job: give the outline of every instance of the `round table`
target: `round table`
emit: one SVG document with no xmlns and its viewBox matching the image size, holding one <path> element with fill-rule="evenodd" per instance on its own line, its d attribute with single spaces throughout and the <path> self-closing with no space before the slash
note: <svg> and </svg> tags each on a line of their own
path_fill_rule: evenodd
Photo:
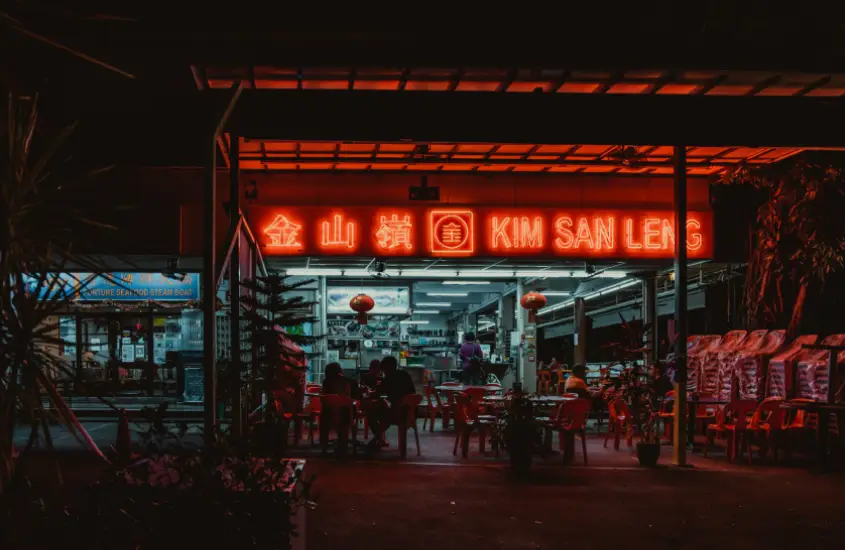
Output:
<svg viewBox="0 0 845 550">
<path fill-rule="evenodd" d="M 550 395 L 546 396 L 533 396 L 529 398 L 533 402 L 541 404 L 557 404 L 575 400 L 578 399 L 573 397 L 555 396 Z"/>
</svg>

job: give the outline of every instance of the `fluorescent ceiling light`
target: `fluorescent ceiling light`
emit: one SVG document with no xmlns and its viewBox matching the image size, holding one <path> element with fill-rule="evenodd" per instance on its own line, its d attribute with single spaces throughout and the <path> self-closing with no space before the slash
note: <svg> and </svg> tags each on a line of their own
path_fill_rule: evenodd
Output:
<svg viewBox="0 0 845 550">
<path fill-rule="evenodd" d="M 413 310 L 413 315 L 437 315 L 441 312 L 437 310 Z"/>
<path fill-rule="evenodd" d="M 570 296 L 572 293 L 568 291 L 543 291 L 542 294 L 547 297 L 559 297 L 557 296 L 563 297 Z"/>
<path fill-rule="evenodd" d="M 597 297 L 613 293 L 626 288 L 636 285 L 641 282 L 637 279 L 625 279 L 627 280 L 612 284 L 602 289 L 599 289 L 578 297 L 586 301 L 591 300 Z M 574 305 L 574 299 L 570 299 L 559 303 L 548 306 L 537 311 L 537 315 L 544 315 Z"/>
<path fill-rule="evenodd" d="M 451 302 L 416 302 L 414 305 L 422 307 L 440 307 L 447 308 L 451 306 Z"/>
<path fill-rule="evenodd" d="M 404 320 L 399 322 L 401 323 L 399 324 L 414 325 L 420 325 L 429 324 L 429 320 Z"/>
<path fill-rule="evenodd" d="M 427 292 L 426 295 L 436 297 L 467 297 L 469 294 L 466 292 Z"/>
<path fill-rule="evenodd" d="M 490 285 L 491 281 L 479 279 L 547 278 L 587 278 L 592 276 L 581 270 L 478 270 L 449 270 L 445 269 L 415 270 L 397 270 L 389 269 L 384 273 L 391 278 L 448 279 L 441 284 L 450 285 Z M 372 274 L 365 269 L 295 268 L 285 270 L 286 275 L 312 277 L 321 276 L 332 277 L 369 278 Z M 620 271 L 604 271 L 593 276 L 597 278 L 626 278 L 626 272 Z M 476 280 L 470 281 L 457 281 L 456 278 L 471 278 Z"/>
</svg>

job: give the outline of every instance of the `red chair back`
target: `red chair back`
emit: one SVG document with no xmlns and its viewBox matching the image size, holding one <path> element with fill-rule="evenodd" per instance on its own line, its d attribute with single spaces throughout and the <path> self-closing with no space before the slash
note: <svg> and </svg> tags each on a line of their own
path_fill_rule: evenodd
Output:
<svg viewBox="0 0 845 550">
<path fill-rule="evenodd" d="M 427 384 L 424 388 L 425 395 L 429 406 L 434 404 L 439 408 L 443 407 L 441 399 L 439 394 L 434 388 Z"/>
<path fill-rule="evenodd" d="M 488 390 L 483 387 L 470 387 L 465 389 L 464 393 L 469 397 L 473 404 L 477 405 L 481 404 L 484 397 L 488 395 Z"/>
<path fill-rule="evenodd" d="M 783 397 L 772 397 L 766 399 L 759 405 L 752 418 L 750 423 L 750 427 L 756 428 L 764 423 L 768 423 L 770 430 L 782 430 L 784 426 L 785 410 L 782 406 L 783 401 Z"/>
<path fill-rule="evenodd" d="M 457 425 L 464 425 L 472 422 L 476 420 L 478 415 L 478 411 L 477 407 L 473 407 L 471 400 L 465 393 L 461 392 L 455 394 L 454 398 L 455 402 L 455 421 Z"/>
<path fill-rule="evenodd" d="M 722 426 L 729 424 L 735 424 L 735 431 L 742 431 L 746 429 L 748 425 L 748 417 L 753 415 L 756 411 L 758 404 L 755 400 L 736 400 L 728 403 L 720 412 L 718 416 L 717 425 Z"/>
<path fill-rule="evenodd" d="M 558 418 L 558 423 L 563 425 L 566 429 L 573 430 L 581 430 L 586 428 L 586 423 L 592 408 L 592 402 L 588 399 L 579 398 L 571 401 L 564 402 L 561 406 Z"/>
<path fill-rule="evenodd" d="M 608 404 L 610 419 L 615 421 L 615 419 L 620 417 L 631 418 L 631 412 L 626 402 L 620 397 L 615 399 Z"/>
</svg>

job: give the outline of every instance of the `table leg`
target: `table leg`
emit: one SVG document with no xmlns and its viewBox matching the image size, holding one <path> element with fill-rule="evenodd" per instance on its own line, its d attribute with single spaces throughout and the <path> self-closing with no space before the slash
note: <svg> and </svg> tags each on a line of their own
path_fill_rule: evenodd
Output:
<svg viewBox="0 0 845 550">
<path fill-rule="evenodd" d="M 687 404 L 688 421 L 687 436 L 687 445 L 691 448 L 689 449 L 694 449 L 695 443 L 694 439 L 695 435 L 696 423 L 696 409 L 695 404 L 688 401 Z"/>
<path fill-rule="evenodd" d="M 405 421 L 398 422 L 399 436 L 399 442 L 400 458 L 405 459 L 407 455 L 407 427 Z"/>
<path fill-rule="evenodd" d="M 829 419 L 830 415 L 829 411 L 820 410 L 818 414 L 818 446 L 817 450 L 818 454 L 818 460 L 817 465 L 819 469 L 823 471 L 827 469 L 828 462 Z"/>
<path fill-rule="evenodd" d="M 570 430 L 561 431 L 561 436 L 563 439 L 563 464 L 570 464 L 573 460 L 574 456 L 575 438 L 575 432 Z"/>
</svg>

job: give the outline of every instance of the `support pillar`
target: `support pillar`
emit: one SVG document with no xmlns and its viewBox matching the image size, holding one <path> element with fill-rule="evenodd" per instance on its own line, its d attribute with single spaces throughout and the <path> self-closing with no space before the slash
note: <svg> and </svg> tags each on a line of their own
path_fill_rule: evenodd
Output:
<svg viewBox="0 0 845 550">
<path fill-rule="evenodd" d="M 585 302 L 583 298 L 574 298 L 574 365 L 582 365 L 586 367 L 587 355 L 586 351 L 587 341 L 587 331 L 588 327 Z"/>
<path fill-rule="evenodd" d="M 321 384 L 323 379 L 327 362 L 328 350 L 328 340 L 327 336 L 328 332 L 327 319 L 327 281 L 325 276 L 319 276 L 319 299 L 318 297 L 319 306 L 320 336 L 321 334 L 320 347 L 322 350 L 318 374 L 314 381 Z"/>
<path fill-rule="evenodd" d="M 241 364 L 240 287 L 241 274 L 240 269 L 240 243 L 241 239 L 240 230 L 234 236 L 234 244 L 231 251 L 229 267 L 230 316 L 231 358 L 230 363 L 231 375 L 226 383 L 230 384 L 232 399 L 232 417 L 231 432 L 236 438 L 242 435 L 243 416 Z M 239 136 L 231 135 L 229 148 L 230 164 L 230 184 L 229 215 L 230 229 L 238 226 L 240 216 L 239 155 Z"/>
<path fill-rule="evenodd" d="M 515 377 L 515 382 L 525 389 L 524 385 L 525 381 L 526 355 L 526 336 L 525 331 L 527 318 L 524 311 L 519 305 L 524 294 L 524 287 L 522 279 L 517 279 L 517 283 L 515 303 L 516 330 L 520 338 L 519 351 L 515 363 L 516 370 Z"/>
<path fill-rule="evenodd" d="M 687 337 L 687 259 L 686 236 L 687 200 L 686 162 L 686 147 L 678 145 L 674 147 L 674 203 L 675 251 L 674 268 L 675 274 L 674 313 L 675 327 L 674 344 L 676 366 L 675 377 L 674 426 L 674 442 L 673 463 L 678 466 L 686 466 L 687 435 L 686 431 L 687 421 L 686 417 L 687 371 L 686 343 Z"/>
<path fill-rule="evenodd" d="M 644 363 L 647 367 L 653 364 L 658 360 L 659 354 L 659 344 L 657 306 L 657 279 L 655 273 L 649 273 L 642 280 L 642 321 L 644 327 L 649 327 L 649 330 L 644 331 L 642 345 L 649 349 L 644 354 Z"/>
<path fill-rule="evenodd" d="M 217 139 L 222 136 L 228 119 L 232 112 L 243 89 L 243 83 L 239 83 L 232 87 L 230 99 L 219 119 L 214 121 L 213 130 L 208 134 L 204 145 L 206 157 L 204 176 L 204 187 L 203 208 L 204 212 L 203 229 L 204 238 L 203 247 L 202 299 L 203 309 L 203 354 L 204 376 L 204 409 L 203 422 L 205 445 L 212 445 L 214 440 L 212 436 L 217 425 L 217 372 L 216 347 L 217 256 L 216 225 L 217 193 L 216 185 L 217 157 Z"/>
<path fill-rule="evenodd" d="M 217 387 L 216 340 L 216 311 L 217 287 L 216 274 L 217 256 L 216 251 L 217 247 L 215 227 L 216 221 L 217 192 L 216 187 L 216 165 L 217 145 L 214 135 L 205 143 L 207 158 L 204 177 L 204 249 L 202 283 L 203 327 L 204 403 L 204 432 L 206 442 L 210 444 L 213 432 L 217 424 L 217 408 L 216 403 Z"/>
<path fill-rule="evenodd" d="M 497 307 L 497 327 L 495 351 L 496 355 L 502 357 L 507 344 L 505 340 L 505 319 L 504 296 L 500 294 L 499 297 Z"/>
</svg>

